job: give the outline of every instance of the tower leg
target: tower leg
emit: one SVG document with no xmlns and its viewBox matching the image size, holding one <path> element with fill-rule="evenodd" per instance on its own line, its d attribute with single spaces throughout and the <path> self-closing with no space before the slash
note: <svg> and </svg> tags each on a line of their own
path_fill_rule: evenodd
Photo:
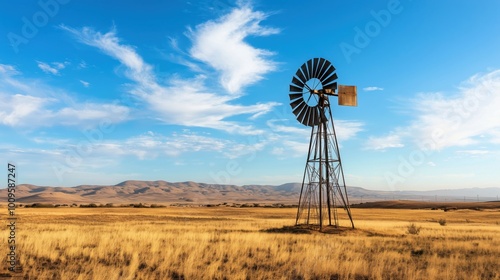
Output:
<svg viewBox="0 0 500 280">
<path fill-rule="evenodd" d="M 328 98 L 323 96 L 320 101 L 323 119 L 321 123 L 312 127 L 307 160 L 304 173 L 296 219 L 296 224 L 317 225 L 322 229 L 325 225 L 339 227 L 339 221 L 337 211 L 337 207 L 341 207 L 346 211 L 352 227 L 354 229 L 354 223 L 351 214 L 340 154 Z M 325 116 L 329 115 L 329 121 Z M 331 125 L 327 124 L 331 121 Z"/>
</svg>

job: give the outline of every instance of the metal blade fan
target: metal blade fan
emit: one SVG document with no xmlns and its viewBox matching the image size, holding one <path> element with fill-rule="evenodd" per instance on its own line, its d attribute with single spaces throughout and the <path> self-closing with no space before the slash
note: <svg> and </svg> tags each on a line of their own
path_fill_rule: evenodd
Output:
<svg viewBox="0 0 500 280">
<path fill-rule="evenodd" d="M 290 102 L 293 112 L 296 116 L 298 121 L 307 126 L 314 126 L 324 122 L 327 120 L 324 109 L 325 103 L 329 101 L 323 95 L 334 95 L 337 88 L 337 75 L 335 72 L 335 67 L 327 60 L 323 58 L 315 58 L 309 60 L 298 69 L 290 85 Z"/>
</svg>

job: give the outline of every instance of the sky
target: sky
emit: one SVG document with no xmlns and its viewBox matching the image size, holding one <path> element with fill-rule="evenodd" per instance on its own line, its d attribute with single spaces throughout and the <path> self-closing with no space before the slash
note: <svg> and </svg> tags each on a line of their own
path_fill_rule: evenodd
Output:
<svg viewBox="0 0 500 280">
<path fill-rule="evenodd" d="M 38 1 L 2 1 L 0 9 L 0 158 L 6 170 L 7 162 L 16 164 L 18 183 L 56 186 L 97 185 L 115 184 L 127 180 L 162 180 L 174 182 L 189 181 L 224 184 L 279 184 L 302 181 L 311 129 L 296 120 L 289 104 L 289 85 L 296 70 L 309 59 L 322 56 L 335 66 L 339 84 L 356 85 L 358 90 L 358 107 L 342 107 L 333 102 L 332 108 L 347 185 L 379 190 L 426 190 L 500 186 L 500 22 L 498 1 L 395 1 L 240 1 L 218 0 L 186 1 L 109 1 L 42 0 Z M 7 182 L 6 171 L 0 173 L 0 180 Z"/>
</svg>

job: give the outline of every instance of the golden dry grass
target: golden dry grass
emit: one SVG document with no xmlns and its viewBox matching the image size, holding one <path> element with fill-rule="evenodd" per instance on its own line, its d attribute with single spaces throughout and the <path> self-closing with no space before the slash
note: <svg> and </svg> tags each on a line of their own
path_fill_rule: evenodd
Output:
<svg viewBox="0 0 500 280">
<path fill-rule="evenodd" d="M 336 234 L 314 234 L 268 233 L 261 230 L 294 224 L 295 209 L 244 208 L 217 207 L 213 208 L 170 208 L 150 209 L 128 208 L 94 208 L 18 209 L 18 249 L 24 270 L 21 274 L 25 279 L 262 279 L 500 279 L 500 210 L 475 211 L 461 210 L 448 212 L 423 210 L 353 209 L 357 229 Z M 413 222 L 422 229 L 418 235 L 407 234 L 409 222 Z M 446 219 L 446 226 L 439 225 L 438 219 Z M 4 229 L 0 234 L 8 236 Z M 5 221 L 6 214 L 0 216 Z M 2 213 L 8 212 L 4 207 Z"/>
</svg>

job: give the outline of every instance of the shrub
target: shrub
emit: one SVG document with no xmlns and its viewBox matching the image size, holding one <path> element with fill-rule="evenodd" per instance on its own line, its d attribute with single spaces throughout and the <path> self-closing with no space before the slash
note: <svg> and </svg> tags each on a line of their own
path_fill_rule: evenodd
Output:
<svg viewBox="0 0 500 280">
<path fill-rule="evenodd" d="M 52 204 L 46 203 L 33 203 L 31 206 L 27 205 L 26 206 L 26 207 L 39 208 L 52 208 L 56 207 Z"/>
<path fill-rule="evenodd" d="M 407 227 L 407 233 L 409 234 L 418 235 L 421 229 L 421 227 L 419 227 L 414 223 L 410 223 Z"/>
<path fill-rule="evenodd" d="M 166 206 L 159 204 L 151 204 L 150 208 L 162 208 L 166 207 Z"/>
<path fill-rule="evenodd" d="M 80 208 L 94 208 L 98 207 L 97 204 L 93 203 L 89 203 L 91 204 L 80 204 Z"/>
<path fill-rule="evenodd" d="M 138 203 L 140 204 L 133 204 L 133 206 L 131 207 L 138 208 L 149 208 L 149 207 L 142 203 Z"/>
<path fill-rule="evenodd" d="M 445 226 L 447 222 L 446 221 L 445 219 L 439 219 L 438 223 L 442 226 Z"/>
</svg>

